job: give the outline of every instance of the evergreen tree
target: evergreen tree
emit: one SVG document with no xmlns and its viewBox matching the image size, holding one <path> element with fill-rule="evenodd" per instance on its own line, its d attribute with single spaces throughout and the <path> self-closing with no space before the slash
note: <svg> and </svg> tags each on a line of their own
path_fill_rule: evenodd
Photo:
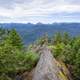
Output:
<svg viewBox="0 0 80 80">
<path fill-rule="evenodd" d="M 66 31 L 63 35 L 63 42 L 64 44 L 68 44 L 70 42 L 70 38 L 67 32 Z"/>
<path fill-rule="evenodd" d="M 48 37 L 47 33 L 42 36 L 44 37 L 42 37 L 38 40 L 38 44 L 42 46 L 42 45 L 46 44 L 47 46 L 48 42 Z"/>
<path fill-rule="evenodd" d="M 56 44 L 63 42 L 62 41 L 62 36 L 60 32 L 57 32 L 54 36 L 53 43 Z"/>
<path fill-rule="evenodd" d="M 10 45 L 14 46 L 19 49 L 23 48 L 23 46 L 22 41 L 20 36 L 16 31 L 15 29 L 11 29 L 13 30 L 9 31 L 8 35 L 5 41 L 7 43 L 5 44 L 10 44 Z"/>
<path fill-rule="evenodd" d="M 0 30 L 0 44 L 2 42 L 7 35 L 7 30 L 6 30 L 1 27 Z"/>
</svg>

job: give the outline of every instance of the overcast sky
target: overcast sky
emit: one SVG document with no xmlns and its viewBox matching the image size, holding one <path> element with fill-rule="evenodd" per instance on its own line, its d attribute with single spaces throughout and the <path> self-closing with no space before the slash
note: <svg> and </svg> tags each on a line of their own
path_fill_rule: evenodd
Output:
<svg viewBox="0 0 80 80">
<path fill-rule="evenodd" d="M 80 0 L 0 0 L 0 22 L 12 22 L 21 23 L 19 22 L 25 23 L 30 22 L 35 23 L 39 22 L 46 23 L 61 22 L 80 22 Z"/>
</svg>

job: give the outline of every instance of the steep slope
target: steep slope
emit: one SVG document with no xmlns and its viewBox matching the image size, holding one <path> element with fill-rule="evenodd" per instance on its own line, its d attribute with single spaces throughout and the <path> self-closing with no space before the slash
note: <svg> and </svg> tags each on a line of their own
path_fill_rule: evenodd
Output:
<svg viewBox="0 0 80 80">
<path fill-rule="evenodd" d="M 35 69 L 34 74 L 32 80 L 71 80 L 70 75 L 69 77 L 69 73 L 67 70 L 65 73 L 63 69 L 65 68 L 62 68 L 62 66 L 60 66 L 60 65 L 55 59 L 48 48 L 47 47 L 43 47 L 42 50 L 41 54 L 40 59 Z"/>
</svg>

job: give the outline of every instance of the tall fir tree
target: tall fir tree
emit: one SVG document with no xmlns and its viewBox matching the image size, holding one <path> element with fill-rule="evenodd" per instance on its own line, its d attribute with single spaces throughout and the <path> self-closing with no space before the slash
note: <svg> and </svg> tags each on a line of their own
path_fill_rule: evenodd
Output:
<svg viewBox="0 0 80 80">
<path fill-rule="evenodd" d="M 20 36 L 15 29 L 11 29 L 13 30 L 10 30 L 7 37 L 5 41 L 6 41 L 6 43 L 11 45 L 19 49 L 23 48 L 23 44 Z"/>
</svg>

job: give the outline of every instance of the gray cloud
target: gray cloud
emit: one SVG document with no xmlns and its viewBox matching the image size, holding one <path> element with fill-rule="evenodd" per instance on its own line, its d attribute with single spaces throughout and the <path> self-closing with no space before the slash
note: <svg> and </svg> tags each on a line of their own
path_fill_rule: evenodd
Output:
<svg viewBox="0 0 80 80">
<path fill-rule="evenodd" d="M 70 21 L 73 20 L 77 21 L 78 19 L 80 22 L 79 17 L 80 19 L 80 10 L 79 12 L 80 6 L 80 0 L 0 0 L 0 20 L 5 21 L 11 21 L 15 22 L 13 21 L 17 22 L 21 21 L 25 21 L 29 22 L 27 21 L 35 22 L 39 21 L 40 23 L 40 21 L 44 22 L 48 22 L 48 21 L 50 22 L 54 20 L 58 20 L 59 18 L 59 20 L 63 19 L 64 21 L 70 19 Z"/>
<path fill-rule="evenodd" d="M 57 5 L 58 4 L 66 3 L 74 5 L 78 4 L 76 5 L 80 5 L 80 0 L 5 0 L 0 0 L 0 7 L 4 8 L 11 9 L 15 7 L 15 3 L 16 5 L 19 4 L 26 4 L 26 7 L 28 3 L 31 3 L 35 1 L 35 2 L 39 2 L 40 3 L 42 1 L 42 2 L 44 5 L 52 3 Z M 38 6 L 37 4 L 36 6 Z"/>
<path fill-rule="evenodd" d="M 80 0 L 64 0 L 71 4 L 76 5 L 80 5 Z"/>
<path fill-rule="evenodd" d="M 13 9 L 15 7 L 15 3 L 17 5 L 18 4 L 22 4 L 26 3 L 26 4 L 31 2 L 33 0 L 0 0 L 0 7 L 9 9 Z"/>
<path fill-rule="evenodd" d="M 14 0 L 13 1 L 11 0 L 0 0 L 0 7 L 5 8 L 12 8 L 13 6 Z"/>
</svg>

